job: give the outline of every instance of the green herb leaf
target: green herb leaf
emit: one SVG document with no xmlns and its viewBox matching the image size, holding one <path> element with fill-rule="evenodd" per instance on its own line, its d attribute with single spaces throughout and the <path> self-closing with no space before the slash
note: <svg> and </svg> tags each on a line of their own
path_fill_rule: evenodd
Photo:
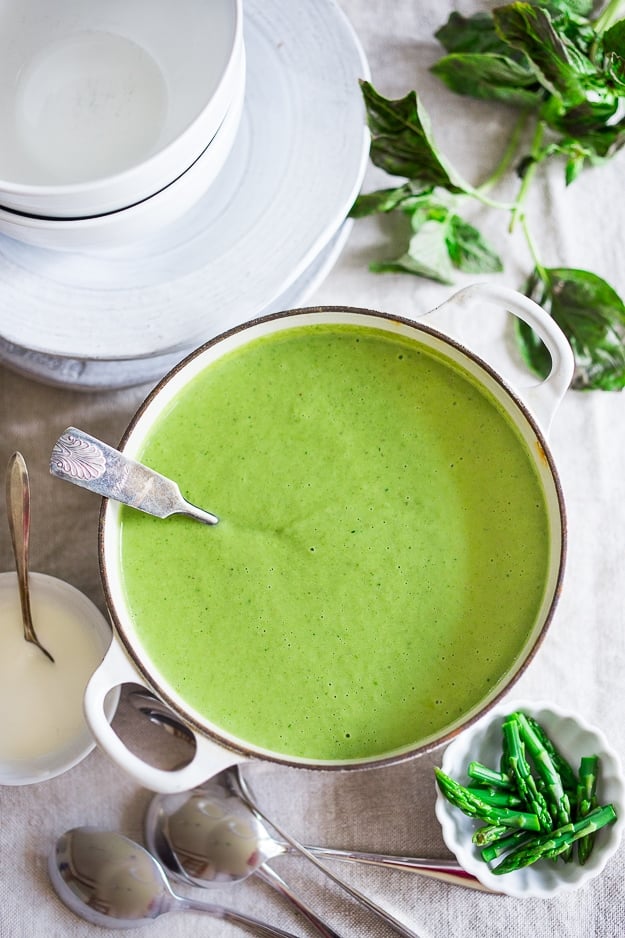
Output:
<svg viewBox="0 0 625 938">
<path fill-rule="evenodd" d="M 423 223 L 410 240 L 407 252 L 393 261 L 372 263 L 369 268 L 374 272 L 382 273 L 391 272 L 405 272 L 450 285 L 453 281 L 453 267 L 448 251 L 446 237 L 446 224 L 436 220 L 430 219 Z"/>
<path fill-rule="evenodd" d="M 372 134 L 371 161 L 392 175 L 401 176 L 417 181 L 422 187 L 429 185 L 440 186 L 452 192 L 468 191 L 466 185 L 438 152 L 431 137 L 429 119 L 414 90 L 399 100 L 390 100 L 379 94 L 368 81 L 360 81 L 366 107 L 368 124 Z"/>
<path fill-rule="evenodd" d="M 455 93 L 488 100 L 498 100 L 519 107 L 534 107 L 541 103 L 543 96 L 542 90 L 537 83 L 535 74 L 531 70 L 507 56 L 489 53 L 452 53 L 442 58 L 432 66 L 431 71 L 436 75 Z"/>
<path fill-rule="evenodd" d="M 572 387 L 579 389 L 622 390 L 625 386 L 625 305 L 614 289 L 600 277 L 587 271 L 568 268 L 552 268 L 534 272 L 524 291 L 547 310 L 562 329 L 571 344 L 576 362 L 576 371 Z M 547 376 L 550 368 L 550 358 L 542 342 L 530 328 L 519 322 L 516 326 L 520 350 L 528 366 L 541 377 Z"/>
<path fill-rule="evenodd" d="M 349 213 L 350 217 L 358 218 L 373 214 L 388 213 L 400 208 L 404 209 L 413 207 L 421 200 L 428 197 L 432 191 L 432 187 L 420 191 L 409 181 L 400 187 L 377 190 L 373 192 L 359 195 Z"/>
<path fill-rule="evenodd" d="M 615 53 L 622 58 L 625 58 L 625 20 L 620 20 L 607 30 L 602 37 L 602 44 L 604 53 Z"/>
<path fill-rule="evenodd" d="M 460 197 L 471 197 L 510 213 L 513 221 L 522 215 L 528 245 L 533 246 L 523 206 L 539 165 L 554 157 L 564 159 L 566 184 L 572 184 L 586 166 L 598 166 L 615 156 L 625 144 L 625 119 L 619 115 L 625 94 L 625 19 L 617 22 L 617 0 L 610 0 L 595 20 L 593 0 L 518 0 L 466 18 L 455 11 L 435 34 L 447 52 L 431 69 L 455 93 L 501 102 L 523 110 L 498 166 L 478 189 L 466 183 L 437 150 L 430 131 L 429 118 L 414 91 L 395 101 L 384 98 L 367 82 L 361 82 L 372 138 L 371 161 L 392 175 L 405 177 L 404 184 L 358 197 L 351 213 L 353 217 L 399 210 L 409 217 L 413 232 L 406 250 L 398 259 L 370 265 L 376 271 L 404 271 L 450 284 L 454 270 L 485 273 L 502 270 L 501 259 L 476 229 L 457 214 Z M 587 271 L 565 268 L 544 269 L 539 261 L 526 290 L 553 315 L 571 342 L 577 365 L 574 388 L 620 389 L 625 387 L 625 308 L 622 300 L 604 280 Z M 543 376 L 550 370 L 550 358 L 540 339 L 525 325 L 517 325 L 520 348 L 530 367 Z M 499 203 L 485 195 L 514 164 L 522 181 L 513 205 Z M 529 153 L 518 152 L 526 122 L 531 116 L 535 125 Z"/>
<path fill-rule="evenodd" d="M 369 268 L 375 272 L 405 272 L 447 283 L 453 283 L 453 268 L 472 273 L 493 273 L 503 270 L 499 256 L 475 227 L 460 217 L 453 209 L 453 200 L 445 190 L 436 190 L 429 199 L 422 199 L 405 213 L 409 215 L 413 233 L 406 252 L 395 260 L 372 263 Z"/>
<path fill-rule="evenodd" d="M 563 137 L 549 149 L 550 152 L 559 153 L 566 157 L 567 161 L 572 160 L 580 164 L 580 170 L 586 161 L 592 166 L 598 166 L 610 159 L 625 145 L 625 120 L 579 136 Z"/>
<path fill-rule="evenodd" d="M 492 53 L 510 55 L 510 49 L 497 33 L 492 15 L 485 12 L 480 12 L 470 17 L 465 17 L 459 13 L 452 12 L 446 24 L 439 28 L 434 35 L 449 53 Z"/>
<path fill-rule="evenodd" d="M 469 273 L 493 273 L 502 271 L 503 267 L 500 257 L 476 228 L 454 213 L 450 218 L 447 239 L 448 252 L 455 267 Z"/>
<path fill-rule="evenodd" d="M 566 35 L 557 31 L 551 18 L 545 10 L 526 2 L 517 2 L 493 10 L 496 27 L 502 38 L 512 46 L 524 52 L 531 62 L 539 81 L 551 94 L 561 97 L 567 105 L 577 104 L 585 98 L 584 86 L 581 80 L 582 75 L 595 75 L 596 70 L 591 61 L 587 58 L 567 39 Z"/>
<path fill-rule="evenodd" d="M 554 12 L 558 11 L 574 17 L 587 17 L 592 14 L 594 6 L 594 0 L 543 0 L 535 0 L 536 3 L 550 11 L 553 16 Z"/>
</svg>

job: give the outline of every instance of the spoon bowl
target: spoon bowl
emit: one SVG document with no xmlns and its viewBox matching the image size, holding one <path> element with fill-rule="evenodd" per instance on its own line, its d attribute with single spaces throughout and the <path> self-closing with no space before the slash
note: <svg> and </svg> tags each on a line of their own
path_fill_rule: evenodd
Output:
<svg viewBox="0 0 625 938">
<path fill-rule="evenodd" d="M 167 868 L 173 875 L 203 887 L 243 881 L 255 873 L 270 859 L 286 852 L 285 848 L 272 839 L 267 830 L 242 801 L 227 793 L 217 777 L 191 792 L 178 795 L 156 795 L 150 803 L 145 820 L 145 837 L 148 848 Z"/>
<path fill-rule="evenodd" d="M 258 934 L 282 938 L 296 938 L 292 934 L 247 915 L 217 905 L 179 896 L 173 892 L 162 868 L 154 857 L 143 847 L 120 834 L 91 827 L 78 827 L 65 833 L 59 837 L 49 856 L 48 869 L 52 886 L 63 903 L 79 917 L 97 926 L 122 929 L 148 925 L 161 916 L 176 911 L 193 910 L 251 928 Z"/>
</svg>

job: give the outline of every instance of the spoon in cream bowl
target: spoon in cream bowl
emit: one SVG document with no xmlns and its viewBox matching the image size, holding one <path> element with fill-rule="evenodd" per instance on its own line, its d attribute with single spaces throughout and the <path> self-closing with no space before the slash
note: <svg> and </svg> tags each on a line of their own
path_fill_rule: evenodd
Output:
<svg viewBox="0 0 625 938">
<path fill-rule="evenodd" d="M 52 886 L 63 903 L 75 914 L 91 924 L 107 928 L 131 928 L 150 924 L 162 915 L 172 912 L 189 910 L 206 913 L 216 918 L 244 926 L 257 934 L 279 938 L 297 938 L 293 934 L 245 914 L 218 905 L 180 896 L 174 893 L 160 864 L 145 848 L 120 834 L 91 827 L 78 827 L 60 835 L 49 856 L 48 869 Z"/>
<path fill-rule="evenodd" d="M 30 523 L 30 488 L 27 468 L 24 458 L 20 452 L 15 452 L 10 458 L 7 469 L 6 488 L 6 500 L 10 532 L 15 560 L 25 640 L 37 646 L 53 664 L 54 658 L 38 639 L 33 624 L 30 599 L 28 564 Z"/>
</svg>

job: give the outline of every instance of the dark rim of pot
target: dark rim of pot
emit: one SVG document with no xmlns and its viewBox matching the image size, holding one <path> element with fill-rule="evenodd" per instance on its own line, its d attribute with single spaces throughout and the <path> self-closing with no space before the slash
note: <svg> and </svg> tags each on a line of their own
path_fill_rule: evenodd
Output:
<svg viewBox="0 0 625 938">
<path fill-rule="evenodd" d="M 159 684 L 127 636 L 117 614 L 115 602 L 109 590 L 104 547 L 107 499 L 102 500 L 99 517 L 98 548 L 101 577 L 107 606 L 113 623 L 115 635 L 121 642 L 136 669 L 146 682 L 180 718 L 202 736 L 207 737 L 220 746 L 240 754 L 244 758 L 258 758 L 292 767 L 326 769 L 362 769 L 392 765 L 423 755 L 451 742 L 462 731 L 476 722 L 504 697 L 524 673 L 541 646 L 552 620 L 562 589 L 567 549 L 567 525 L 564 498 L 559 476 L 550 450 L 542 431 L 525 403 L 492 366 L 453 338 L 426 324 L 393 314 L 364 308 L 333 305 L 290 309 L 255 318 L 223 332 L 192 351 L 177 364 L 154 386 L 130 420 L 118 447 L 123 450 L 132 432 L 149 405 L 170 380 L 201 354 L 230 337 L 265 323 L 298 317 L 331 313 L 344 313 L 355 316 L 365 316 L 406 326 L 415 331 L 432 335 L 465 356 L 487 373 L 514 403 L 533 431 L 540 447 L 540 457 L 546 461 L 553 481 L 561 524 L 559 564 L 552 598 L 539 631 L 519 665 L 515 668 L 499 692 L 472 715 L 437 738 L 407 750 L 354 762 L 346 761 L 329 762 L 301 759 L 270 751 L 259 753 L 245 745 L 245 741 L 232 742 L 207 727 L 181 708 Z"/>
</svg>

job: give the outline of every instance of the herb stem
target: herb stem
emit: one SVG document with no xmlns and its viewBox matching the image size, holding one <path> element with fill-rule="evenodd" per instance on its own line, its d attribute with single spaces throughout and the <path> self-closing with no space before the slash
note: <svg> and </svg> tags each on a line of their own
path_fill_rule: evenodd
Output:
<svg viewBox="0 0 625 938">
<path fill-rule="evenodd" d="M 530 114 L 530 110 L 525 110 L 520 115 L 515 124 L 509 139 L 509 141 L 499 162 L 491 174 L 476 190 L 477 193 L 484 194 L 496 185 L 508 170 L 513 160 L 517 153 L 521 137 L 526 126 Z"/>
<path fill-rule="evenodd" d="M 616 22 L 620 18 L 619 15 L 623 0 L 610 0 L 605 9 L 594 22 L 593 27 L 596 34 L 600 36 Z"/>
<path fill-rule="evenodd" d="M 511 210 L 511 218 L 509 226 L 509 231 L 511 234 L 518 219 L 522 221 L 524 214 L 524 203 L 534 177 L 538 165 L 541 159 L 540 150 L 542 142 L 544 130 L 544 125 L 542 121 L 537 122 L 530 150 L 530 161 L 525 170 L 517 198 Z"/>
<path fill-rule="evenodd" d="M 467 187 L 465 194 L 474 198 L 481 203 L 489 207 L 500 210 L 510 212 L 514 211 L 515 203 L 508 203 L 493 199 L 486 195 L 481 186 L 477 188 Z"/>
<path fill-rule="evenodd" d="M 536 272 L 542 281 L 548 280 L 545 266 L 540 262 L 534 239 L 530 230 L 525 213 L 520 218 L 520 224 L 534 264 Z"/>
</svg>

